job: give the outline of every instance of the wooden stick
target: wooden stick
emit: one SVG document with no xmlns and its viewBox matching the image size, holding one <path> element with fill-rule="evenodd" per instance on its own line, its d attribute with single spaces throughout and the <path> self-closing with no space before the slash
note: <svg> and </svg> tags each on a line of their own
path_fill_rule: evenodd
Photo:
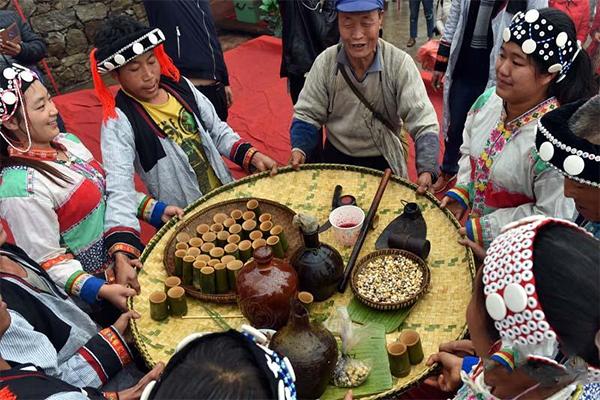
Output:
<svg viewBox="0 0 600 400">
<path fill-rule="evenodd" d="M 369 230 L 383 195 L 392 173 L 391 169 L 389 168 L 385 170 L 376 193 L 373 199 L 360 231 L 357 241 L 354 246 L 351 255 L 344 273 L 344 277 L 338 286 L 338 292 L 343 293 L 351 276 L 352 272 Z"/>
<path fill-rule="evenodd" d="M 211 316 L 207 316 L 209 315 L 204 316 L 194 315 L 184 315 L 186 316 L 182 316 L 181 319 L 207 319 L 214 318 Z M 235 314 L 233 315 L 222 315 L 219 317 L 224 318 L 245 318 L 243 315 L 239 314 Z"/>
</svg>

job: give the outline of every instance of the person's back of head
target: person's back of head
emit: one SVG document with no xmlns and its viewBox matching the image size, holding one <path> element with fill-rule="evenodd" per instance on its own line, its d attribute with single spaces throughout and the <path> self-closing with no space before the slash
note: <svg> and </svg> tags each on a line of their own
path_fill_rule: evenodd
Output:
<svg viewBox="0 0 600 400">
<path fill-rule="evenodd" d="M 175 353 L 169 362 L 160 380 L 152 390 L 149 399 L 218 399 L 222 400 L 233 399 L 264 399 L 277 398 L 280 381 L 288 381 L 289 379 L 275 379 L 271 368 L 282 359 L 276 357 L 267 361 L 269 354 L 257 345 L 251 339 L 236 331 L 231 330 L 227 332 L 205 335 L 194 340 Z M 285 376 L 285 368 L 282 363 L 280 375 Z"/>
<path fill-rule="evenodd" d="M 571 117 L 568 122 L 569 127 L 575 136 L 584 139 L 593 144 L 600 145 L 600 127 L 598 119 L 600 115 L 600 95 L 596 95 L 580 107 Z"/>
</svg>

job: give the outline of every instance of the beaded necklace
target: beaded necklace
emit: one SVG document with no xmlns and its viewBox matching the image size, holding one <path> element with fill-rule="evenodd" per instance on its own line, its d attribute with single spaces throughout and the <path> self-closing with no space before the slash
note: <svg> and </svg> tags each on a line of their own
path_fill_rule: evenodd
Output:
<svg viewBox="0 0 600 400">
<path fill-rule="evenodd" d="M 476 163 L 474 178 L 474 197 L 472 209 L 472 216 L 477 217 L 484 215 L 485 201 L 485 193 L 488 186 L 492 167 L 496 158 L 510 141 L 520 133 L 520 128 L 540 118 L 548 112 L 557 108 L 559 104 L 556 98 L 552 97 L 539 104 L 530 110 L 506 124 L 504 123 L 506 116 L 504 107 L 496 126 L 492 131 Z"/>
</svg>

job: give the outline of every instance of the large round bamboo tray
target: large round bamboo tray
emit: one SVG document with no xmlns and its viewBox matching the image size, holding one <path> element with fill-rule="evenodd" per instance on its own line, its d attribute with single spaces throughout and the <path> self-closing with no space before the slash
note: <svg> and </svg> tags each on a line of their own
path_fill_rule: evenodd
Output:
<svg viewBox="0 0 600 400">
<path fill-rule="evenodd" d="M 192 332 L 219 331 L 221 327 L 208 316 L 205 306 L 221 314 L 232 327 L 237 329 L 247 321 L 239 316 L 240 312 L 236 305 L 211 304 L 188 298 L 188 316 L 200 316 L 196 319 L 183 319 L 170 317 L 159 323 L 149 317 L 148 297 L 151 292 L 163 290 L 163 281 L 166 276 L 163 260 L 165 247 L 180 226 L 206 208 L 227 200 L 249 197 L 269 199 L 284 204 L 297 212 L 312 213 L 322 222 L 327 221 L 331 205 L 331 197 L 336 184 L 343 184 L 344 194 L 354 194 L 359 205 L 367 210 L 379 184 L 383 172 L 359 167 L 323 164 L 304 165 L 298 172 L 283 167 L 276 176 L 270 177 L 265 173 L 251 176 L 219 188 L 189 206 L 182 221 L 169 221 L 148 244 L 142 256 L 144 266 L 139 275 L 141 294 L 130 300 L 130 307 L 141 313 L 142 318 L 131 322 L 135 342 L 148 365 L 153 365 L 160 361 L 167 362 L 179 341 Z M 474 265 L 472 253 L 457 242 L 459 224 L 447 210 L 440 209 L 438 200 L 433 195 L 416 196 L 416 186 L 401 178 L 392 177 L 378 209 L 380 220 L 376 229 L 368 234 L 360 255 L 362 257 L 375 250 L 375 241 L 383 230 L 403 209 L 401 200 L 417 202 L 423 211 L 432 248 L 428 260 L 431 276 L 430 289 L 414 306 L 401 328 L 417 330 L 420 334 L 425 357 L 437 351 L 441 343 L 462 338 L 466 330 L 465 312 L 471 296 Z M 433 370 L 423 363 L 412 367 L 409 376 L 393 380 L 393 389 L 377 394 L 374 398 L 393 397 L 418 384 Z M 335 307 L 347 305 L 353 297 L 352 290 L 348 287 L 344 293 L 333 295 L 333 305 L 328 301 L 311 305 L 311 314 L 335 312 Z M 320 240 L 336 247 L 346 263 L 353 249 L 338 246 L 334 241 L 332 229 L 320 234 Z M 388 343 L 396 340 L 401 332 L 392 332 L 385 337 Z"/>
<path fill-rule="evenodd" d="M 174 262 L 174 257 L 176 249 L 176 233 L 186 232 L 192 237 L 196 236 L 196 227 L 201 224 L 212 224 L 212 217 L 217 213 L 223 213 L 227 214 L 236 209 L 245 210 L 246 204 L 250 198 L 241 198 L 239 199 L 227 200 L 204 209 L 200 212 L 194 213 L 193 217 L 187 218 L 179 224 L 175 235 L 172 235 L 166 246 L 164 253 L 164 264 L 168 275 L 172 275 L 175 269 Z M 292 254 L 302 246 L 302 237 L 298 229 L 292 225 L 292 220 L 295 212 L 288 207 L 271 200 L 259 198 L 253 198 L 259 201 L 262 212 L 272 214 L 274 223 L 283 227 L 289 246 L 284 257 L 289 260 Z M 203 293 L 192 285 L 184 285 L 187 294 L 201 300 L 217 303 L 236 303 L 236 293 L 212 294 Z"/>
<path fill-rule="evenodd" d="M 395 249 L 385 249 L 371 253 L 360 260 L 355 267 L 353 271 L 351 281 L 352 289 L 357 299 L 366 305 L 375 309 L 384 311 L 395 310 L 408 307 L 412 305 L 425 294 L 430 282 L 430 273 L 426 262 L 417 256 L 407 251 Z M 364 268 L 372 261 L 379 258 L 388 258 L 386 257 L 401 258 L 405 258 L 415 262 L 423 274 L 423 279 L 417 292 L 409 298 L 400 302 L 390 303 L 375 302 L 362 295 L 358 289 L 356 283 L 357 278 L 363 268 Z"/>
</svg>

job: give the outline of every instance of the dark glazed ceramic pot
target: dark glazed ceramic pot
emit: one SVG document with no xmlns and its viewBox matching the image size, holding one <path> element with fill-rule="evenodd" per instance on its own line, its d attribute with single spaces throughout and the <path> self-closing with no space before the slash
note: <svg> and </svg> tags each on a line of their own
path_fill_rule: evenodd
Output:
<svg viewBox="0 0 600 400">
<path fill-rule="evenodd" d="M 318 231 L 310 233 L 303 233 L 304 243 L 304 247 L 298 249 L 291 259 L 292 265 L 298 274 L 300 290 L 310 292 L 314 297 L 314 301 L 324 301 L 333 295 L 336 291 L 337 285 L 342 278 L 344 265 L 342 257 L 337 250 L 328 244 L 324 244 L 319 241 Z"/>
<path fill-rule="evenodd" d="M 298 289 L 298 280 L 296 272 L 287 261 L 273 257 L 271 248 L 265 246 L 254 250 L 254 260 L 245 265 L 241 270 L 237 278 L 236 283 L 238 298 L 238 304 L 242 313 L 254 327 L 259 328 L 278 329 L 285 325 L 290 313 L 290 301 L 296 297 Z"/>
<path fill-rule="evenodd" d="M 294 299 L 288 323 L 272 337 L 270 345 L 271 349 L 289 358 L 294 370 L 296 378 L 296 386 L 298 397 L 302 399 L 317 399 L 323 394 L 332 375 L 338 356 L 338 350 L 336 341 L 333 335 L 320 324 L 310 324 L 308 310 L 298 301 Z"/>
</svg>

